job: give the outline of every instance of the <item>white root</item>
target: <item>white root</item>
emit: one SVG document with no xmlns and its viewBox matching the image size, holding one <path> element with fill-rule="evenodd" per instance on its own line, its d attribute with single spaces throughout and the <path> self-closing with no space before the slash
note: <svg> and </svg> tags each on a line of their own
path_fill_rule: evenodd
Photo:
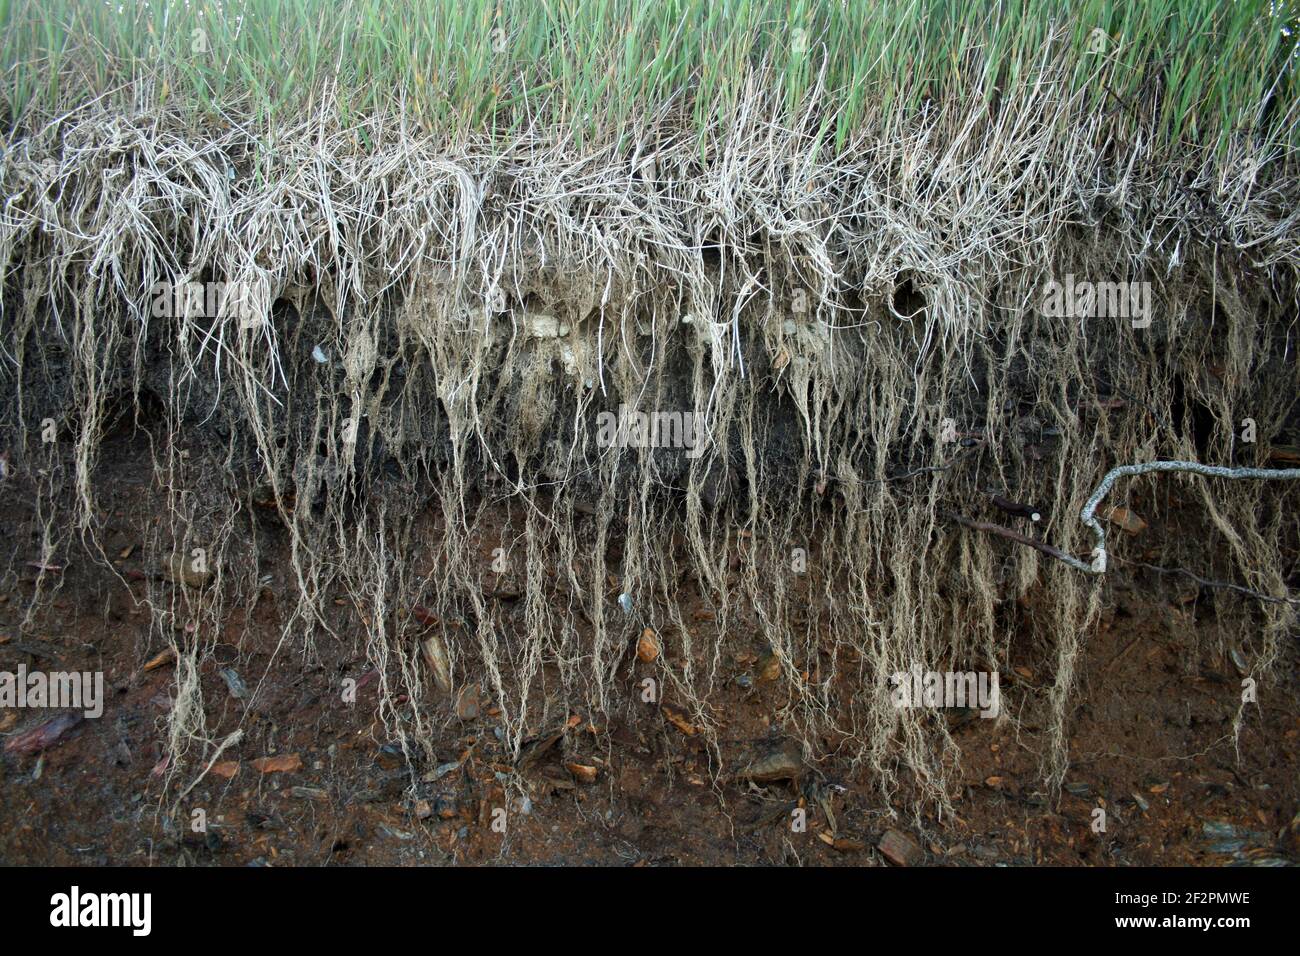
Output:
<svg viewBox="0 0 1300 956">
<path fill-rule="evenodd" d="M 1072 566 L 1097 574 L 1103 574 L 1107 568 L 1107 555 L 1104 528 L 1095 516 L 1096 510 L 1118 478 L 1157 472 L 1185 472 L 1210 477 L 1234 479 L 1281 480 L 1300 479 L 1300 469 L 1267 469 L 1244 467 L 1213 466 L 1189 461 L 1156 461 L 1119 466 L 1107 473 L 1088 500 L 1080 515 L 1081 521 L 1091 529 L 1095 537 L 1092 564 L 1085 567 L 1082 562 L 1069 562 Z"/>
</svg>

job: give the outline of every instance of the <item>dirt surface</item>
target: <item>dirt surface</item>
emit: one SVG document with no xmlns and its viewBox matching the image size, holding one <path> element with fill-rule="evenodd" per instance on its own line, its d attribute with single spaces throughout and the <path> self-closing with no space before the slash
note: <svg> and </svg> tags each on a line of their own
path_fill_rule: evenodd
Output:
<svg viewBox="0 0 1300 956">
<path fill-rule="evenodd" d="M 1004 720 L 985 720 L 970 712 L 944 713 L 964 758 L 952 814 L 912 813 L 906 784 L 887 801 L 868 769 L 827 761 L 809 766 L 782 733 L 780 676 L 769 675 L 758 631 L 723 634 L 723 687 L 710 702 L 722 729 L 713 746 L 665 700 L 641 704 L 640 682 L 653 666 L 633 659 L 618 675 L 618 714 L 571 713 L 527 744 L 517 761 L 502 743 L 496 703 L 485 692 L 442 701 L 432 760 L 409 756 L 387 736 L 378 710 L 380 678 L 365 657 L 362 640 L 317 641 L 311 655 L 280 640 L 292 587 L 273 528 L 258 555 L 267 580 L 254 602 L 233 606 L 199 675 L 213 745 L 242 727 L 243 735 L 202 778 L 198 751 L 175 773 L 164 758 L 167 713 L 176 695 L 176 673 L 142 598 L 177 587 L 141 546 L 161 504 L 144 440 L 122 436 L 106 447 L 100 485 L 103 557 L 71 539 L 54 568 L 39 569 L 41 518 L 12 481 L 0 500 L 0 533 L 10 567 L 0 597 L 0 668 L 103 671 L 106 699 L 102 717 L 80 721 L 44 752 L 0 756 L 0 862 L 11 864 L 221 865 L 504 864 L 696 865 L 700 864 L 949 865 L 1280 864 L 1300 860 L 1292 824 L 1300 799 L 1296 756 L 1300 728 L 1293 643 L 1277 668 L 1282 684 L 1263 682 L 1236 744 L 1232 732 L 1251 646 L 1227 646 L 1218 636 L 1215 613 L 1250 614 L 1250 606 L 1176 578 L 1122 570 L 1110 576 L 1101 625 L 1087 636 L 1070 735 L 1071 771 L 1059 796 L 1048 792 L 1040 769 L 1053 660 L 1040 647 L 1012 645 L 1013 668 L 1002 676 Z M 3 709 L 0 730 L 6 742 L 52 718 L 48 711 Z M 340 634 L 363 613 L 341 595 L 335 601 Z M 757 784 L 737 772 L 758 760 L 776 776 Z M 1033 591 L 1006 613 L 1033 614 Z M 707 612 L 691 605 L 683 616 L 707 626 Z M 357 683 L 355 703 L 339 692 L 349 678 Z"/>
</svg>

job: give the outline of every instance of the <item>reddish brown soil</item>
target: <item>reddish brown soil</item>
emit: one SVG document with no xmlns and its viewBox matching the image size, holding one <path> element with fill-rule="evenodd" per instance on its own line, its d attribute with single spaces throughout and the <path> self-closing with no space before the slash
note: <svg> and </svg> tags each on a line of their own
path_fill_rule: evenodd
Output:
<svg viewBox="0 0 1300 956">
<path fill-rule="evenodd" d="M 265 590 L 251 618 L 235 607 L 201 679 L 215 741 L 239 727 L 244 705 L 230 696 L 217 670 L 234 665 L 251 687 L 266 673 L 241 743 L 221 759 L 240 762 L 233 779 L 210 775 L 187 796 L 174 820 L 166 812 L 198 772 L 156 773 L 173 682 L 172 666 L 142 669 L 161 649 L 139 599 L 151 573 L 139 544 L 151 501 L 140 447 L 107 452 L 108 474 L 97 489 L 104 503 L 106 552 L 126 583 L 75 547 L 30 628 L 20 626 L 35 589 L 33 515 L 22 494 L 0 498 L 0 521 L 11 570 L 0 594 L 0 669 L 104 670 L 107 698 L 103 717 L 85 721 L 43 756 L 0 757 L 0 862 L 12 864 L 287 865 L 502 863 L 637 865 L 752 864 L 884 865 L 877 843 L 887 828 L 902 830 L 918 843 L 925 863 L 949 865 L 1036 864 L 1221 864 L 1297 860 L 1290 827 L 1300 798 L 1296 756 L 1300 732 L 1294 647 L 1287 648 L 1279 686 L 1263 683 L 1236 748 L 1231 737 L 1241 680 L 1209 621 L 1214 596 L 1153 575 L 1131 581 L 1115 573 L 1102 625 L 1087 636 L 1070 742 L 1072 768 L 1058 800 L 1047 792 L 1039 767 L 1051 660 L 1034 647 L 1015 648 L 1015 673 L 1004 675 L 1004 702 L 1020 723 L 969 719 L 953 730 L 964 754 L 963 787 L 954 796 L 956 815 L 911 817 L 904 789 L 891 812 L 867 771 L 832 765 L 817 767 L 796 784 L 742 785 L 730 772 L 772 744 L 779 688 L 758 678 L 748 690 L 732 680 L 712 703 L 725 723 L 722 774 L 701 736 L 687 736 L 653 706 L 614 718 L 578 713 L 560 742 L 513 779 L 489 699 L 473 721 L 446 716 L 436 746 L 438 763 L 463 762 L 434 782 L 417 782 L 438 764 L 410 767 L 386 738 L 376 712 L 377 682 L 363 682 L 356 705 L 347 706 L 337 691 L 342 678 L 362 679 L 370 667 L 356 646 L 318 644 L 315 661 L 277 646 L 281 611 L 291 602 L 280 581 Z M 728 638 L 727 666 L 737 675 L 755 672 L 753 636 Z M 49 717 L 48 713 L 0 711 L 4 739 Z M 260 773 L 254 759 L 297 754 L 301 770 Z M 595 783 L 576 781 L 570 763 L 596 768 Z M 1238 826 L 1231 838 L 1206 835 L 1206 823 Z M 807 831 L 791 831 L 791 810 L 807 811 Z M 196 808 L 207 813 L 207 833 L 189 827 Z M 1108 813 L 1104 834 L 1089 828 L 1100 806 Z M 637 676 L 627 674 L 621 696 L 635 700 Z M 505 834 L 491 826 L 497 809 L 506 809 Z"/>
</svg>

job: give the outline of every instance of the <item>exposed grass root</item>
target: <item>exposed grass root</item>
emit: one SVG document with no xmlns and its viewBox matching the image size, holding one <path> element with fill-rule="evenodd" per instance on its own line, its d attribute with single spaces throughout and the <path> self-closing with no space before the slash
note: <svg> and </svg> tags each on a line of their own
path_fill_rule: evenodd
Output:
<svg viewBox="0 0 1300 956">
<path fill-rule="evenodd" d="M 833 756 L 870 768 L 888 796 L 906 771 L 926 797 L 946 803 L 958 748 L 934 715 L 891 706 L 887 676 L 906 670 L 1009 670 L 1012 637 L 1025 634 L 1056 656 L 1046 776 L 1061 782 L 1078 661 L 1103 603 L 1103 582 L 1026 548 L 991 541 L 943 518 L 950 510 L 980 518 L 991 490 L 1042 510 L 1042 538 L 1075 555 L 1091 546 L 1078 514 L 1109 468 L 1163 457 L 1263 468 L 1271 443 L 1295 434 L 1297 215 L 1290 161 L 1259 162 L 1247 140 L 1219 159 L 1191 151 L 1175 168 L 1140 145 L 1100 147 L 1098 126 L 1050 97 L 1015 93 L 995 110 L 951 103 L 873 127 L 838 154 L 751 95 L 699 146 L 649 128 L 638 143 L 589 151 L 537 131 L 454 146 L 415 136 L 394 116 L 365 119 L 366 151 L 349 131 L 307 124 L 257 136 L 237 127 L 182 134 L 160 119 L 80 113 L 5 152 L 0 257 L 5 273 L 0 442 L 35 483 L 49 551 L 72 529 L 96 540 L 97 457 L 110 424 L 139 417 L 155 438 L 156 478 L 169 503 L 146 549 L 158 566 L 201 550 L 209 578 L 194 586 L 152 583 L 153 626 L 180 652 L 168 743 L 175 767 L 211 760 L 198 672 L 232 606 L 257 602 L 266 574 L 291 586 L 280 652 L 312 660 L 318 640 L 356 641 L 380 673 L 383 721 L 392 738 L 428 758 L 432 732 L 464 685 L 479 681 L 515 751 L 574 712 L 609 716 L 643 709 L 633 642 L 648 626 L 664 648 L 651 668 L 663 701 L 713 741 L 726 719 L 712 704 L 737 645 L 772 655 L 779 673 L 775 726 L 803 741 L 811 759 Z M 1296 569 L 1295 491 L 1286 484 L 1135 475 L 1113 502 L 1144 501 L 1148 537 L 1111 541 L 1117 556 L 1182 545 L 1160 533 L 1172 484 L 1198 496 L 1207 519 L 1204 548 L 1174 563 L 1282 598 Z M 1151 283 L 1151 324 L 1136 329 L 1128 317 L 1050 318 L 1040 310 L 1045 282 L 1067 277 Z M 694 415 L 703 440 L 693 448 L 602 447 L 598 415 L 621 407 Z M 252 315 L 155 315 L 156 283 L 229 282 L 254 296 Z M 1263 604 L 1262 676 L 1297 614 L 1291 603 Z M 280 534 L 291 560 L 272 568 L 259 552 Z M 449 693 L 431 674 L 431 637 L 449 666 Z M 677 596 L 703 600 L 709 620 L 684 616 Z M 484 520 L 494 501 L 511 509 L 504 529 Z M 1034 592 L 1036 613 L 1019 614 L 1014 599 Z M 1242 418 L 1255 422 L 1256 443 L 1239 441 Z M 635 158 L 653 152 L 653 177 Z"/>
</svg>

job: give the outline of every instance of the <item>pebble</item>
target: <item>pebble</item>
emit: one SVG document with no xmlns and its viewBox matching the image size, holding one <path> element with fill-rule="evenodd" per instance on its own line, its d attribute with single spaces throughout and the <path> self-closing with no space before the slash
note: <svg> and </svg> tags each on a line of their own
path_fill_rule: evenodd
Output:
<svg viewBox="0 0 1300 956">
<path fill-rule="evenodd" d="M 796 779 L 802 775 L 805 769 L 801 748 L 795 741 L 788 741 L 749 764 L 739 772 L 738 777 L 743 780 L 749 780 L 759 784 Z"/>
<path fill-rule="evenodd" d="M 195 563 L 192 558 L 183 554 L 178 553 L 171 556 L 162 569 L 163 577 L 173 583 L 177 583 L 189 588 L 198 589 L 207 584 L 213 577 L 212 571 L 206 567 L 201 570 L 195 567 Z"/>
<path fill-rule="evenodd" d="M 432 782 L 436 781 L 460 768 L 460 763 L 454 761 L 439 765 L 433 770 L 423 775 L 422 780 L 425 782 Z"/>
<path fill-rule="evenodd" d="M 897 866 L 906 867 L 914 866 L 922 862 L 924 858 L 924 851 L 906 834 L 894 829 L 888 829 L 881 837 L 877 846 L 883 856 L 891 863 Z"/>
<path fill-rule="evenodd" d="M 479 688 L 476 682 L 463 686 L 457 697 L 455 711 L 457 718 L 464 722 L 476 719 L 480 714 L 479 693 Z"/>
<path fill-rule="evenodd" d="M 230 667 L 220 669 L 219 673 L 229 689 L 231 696 L 237 699 L 242 700 L 248 698 L 248 690 L 242 679 L 236 670 Z"/>
</svg>

